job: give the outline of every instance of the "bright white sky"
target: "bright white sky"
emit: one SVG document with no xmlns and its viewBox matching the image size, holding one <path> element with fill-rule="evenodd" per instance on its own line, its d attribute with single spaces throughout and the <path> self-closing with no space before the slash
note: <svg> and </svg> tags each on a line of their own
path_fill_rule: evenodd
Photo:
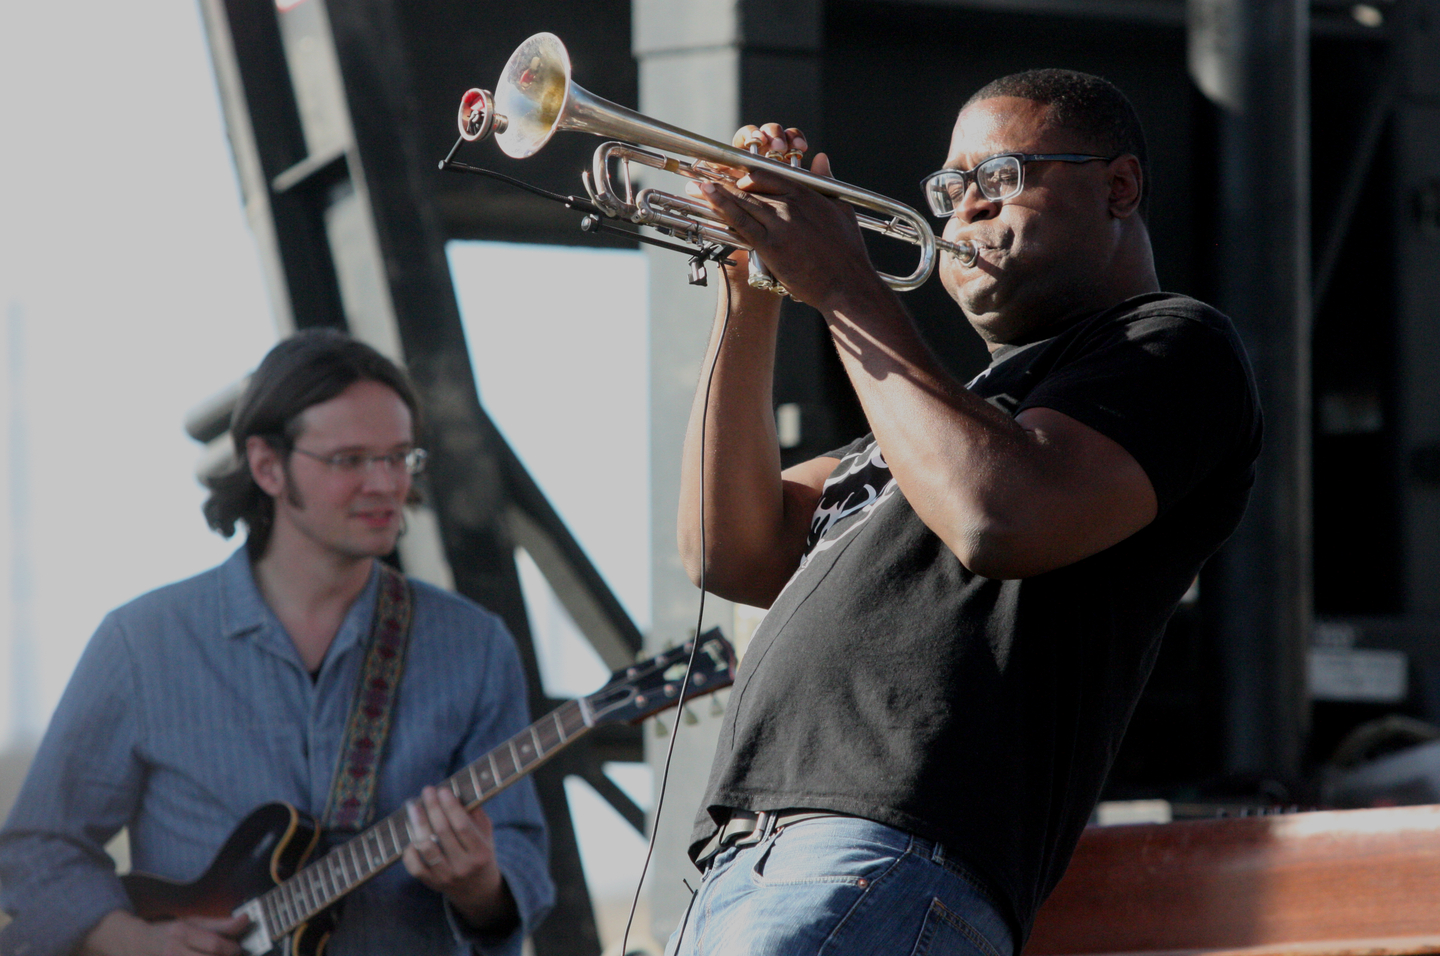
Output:
<svg viewBox="0 0 1440 956">
<path fill-rule="evenodd" d="M 113 4 L 91 1 L 80 4 L 12 3 L 0 5 L 0 262 L 0 504 L 0 750 L 39 735 L 88 636 L 106 611 L 144 591 L 212 566 L 234 548 L 204 527 L 194 469 L 199 449 L 182 431 L 186 411 L 252 369 L 275 338 L 252 237 L 245 222 L 195 0 Z M 483 401 L 642 628 L 649 621 L 644 298 L 606 316 L 578 294 L 592 284 L 524 281 L 532 299 L 467 311 L 467 331 L 483 329 L 484 345 L 472 342 Z M 463 244 L 451 249 L 461 297 L 491 269 L 506 280 L 534 265 L 534 251 Z M 636 853 L 628 828 L 603 821 L 581 826 L 582 847 L 617 888 L 633 878 L 618 861 Z M 540 649 L 549 660 L 572 664 L 556 672 L 553 692 L 581 693 L 599 687 L 604 671 L 560 629 Z M 614 252 L 576 259 L 571 252 L 558 276 L 592 268 L 628 274 L 643 297 L 643 258 Z M 610 811 L 588 806 L 591 822 Z M 561 298 L 536 302 L 536 289 Z M 614 839 L 593 845 L 600 830 Z"/>
</svg>

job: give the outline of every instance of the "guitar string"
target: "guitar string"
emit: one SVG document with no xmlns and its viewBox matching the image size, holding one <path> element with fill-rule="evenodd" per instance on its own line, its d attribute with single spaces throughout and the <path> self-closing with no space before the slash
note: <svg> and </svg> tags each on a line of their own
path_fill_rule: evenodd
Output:
<svg viewBox="0 0 1440 956">
<path fill-rule="evenodd" d="M 664 802 L 673 755 L 680 731 L 685 703 L 685 693 L 689 688 L 691 675 L 701 641 L 706 591 L 705 473 L 705 454 L 710 398 L 714 375 L 719 362 L 731 314 L 731 307 L 726 260 L 723 256 L 718 262 L 724 283 L 725 309 L 716 343 L 715 354 L 707 372 L 700 427 L 699 476 L 699 542 L 700 546 L 699 583 L 700 596 L 691 651 L 681 686 L 677 711 L 673 724 L 651 823 L 651 834 L 622 937 L 621 956 L 628 953 L 628 942 L 645 879 L 648 874 L 659 829 L 659 822 Z M 686 920 L 690 913 L 687 905 Z M 683 934 L 684 922 L 679 930 Z"/>
</svg>

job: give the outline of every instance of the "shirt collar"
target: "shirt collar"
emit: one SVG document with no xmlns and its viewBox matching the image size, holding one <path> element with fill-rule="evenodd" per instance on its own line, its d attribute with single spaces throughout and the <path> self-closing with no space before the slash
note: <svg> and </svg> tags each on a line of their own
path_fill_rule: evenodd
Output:
<svg viewBox="0 0 1440 956">
<path fill-rule="evenodd" d="M 239 637 L 254 633 L 262 643 L 269 639 L 293 653 L 293 645 L 273 611 L 266 604 L 255 581 L 247 549 L 242 545 L 220 566 L 221 582 L 221 618 L 222 634 L 227 637 Z M 335 655 L 365 641 L 370 631 L 375 608 L 380 570 L 376 560 L 372 566 L 368 581 L 348 611 L 326 657 Z"/>
</svg>

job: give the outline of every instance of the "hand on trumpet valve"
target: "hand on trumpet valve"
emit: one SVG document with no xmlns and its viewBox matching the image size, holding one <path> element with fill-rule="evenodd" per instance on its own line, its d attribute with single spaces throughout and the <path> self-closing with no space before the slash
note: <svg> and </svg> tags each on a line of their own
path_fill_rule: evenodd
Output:
<svg viewBox="0 0 1440 956">
<path fill-rule="evenodd" d="M 732 145 L 764 156 L 769 159 L 785 162 L 798 168 L 809 146 L 802 131 L 795 128 L 781 128 L 777 123 L 770 123 L 760 127 L 748 125 L 738 130 L 732 140 Z"/>
</svg>

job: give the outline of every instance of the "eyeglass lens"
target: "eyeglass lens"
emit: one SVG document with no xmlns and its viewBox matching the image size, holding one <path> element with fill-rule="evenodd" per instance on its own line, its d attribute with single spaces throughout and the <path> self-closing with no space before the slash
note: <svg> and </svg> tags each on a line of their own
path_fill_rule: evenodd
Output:
<svg viewBox="0 0 1440 956">
<path fill-rule="evenodd" d="M 329 456 L 320 455 L 304 449 L 296 448 L 296 452 L 321 461 L 334 470 L 349 474 L 368 473 L 372 466 L 380 464 L 392 471 L 403 471 L 413 476 L 423 472 L 428 455 L 423 449 L 415 449 L 405 452 L 395 452 L 383 455 L 370 455 L 359 453 L 342 453 Z"/>
<path fill-rule="evenodd" d="M 949 217 L 962 202 L 972 177 L 982 197 L 990 201 L 998 201 L 1012 197 L 1019 192 L 1021 181 L 1021 160 L 1015 156 L 1004 155 L 991 158 L 972 171 L 944 170 L 927 179 L 925 186 L 927 200 L 933 214 L 939 217 Z"/>
</svg>

